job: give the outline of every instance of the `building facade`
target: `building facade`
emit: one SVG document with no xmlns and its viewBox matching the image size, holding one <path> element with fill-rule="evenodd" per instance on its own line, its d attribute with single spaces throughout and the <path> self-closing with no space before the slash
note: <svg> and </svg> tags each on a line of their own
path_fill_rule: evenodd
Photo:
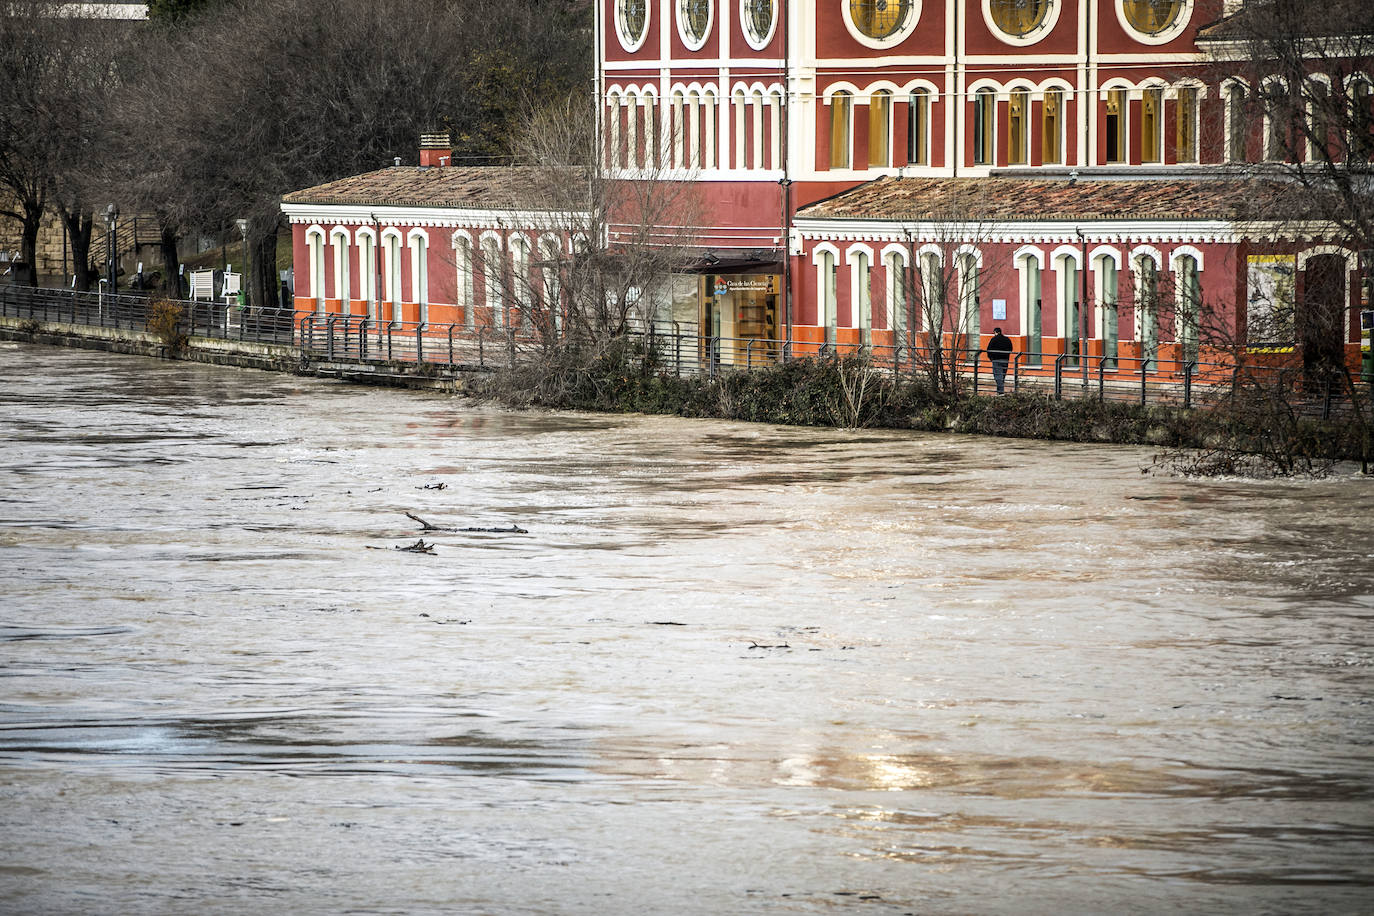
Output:
<svg viewBox="0 0 1374 916">
<path fill-rule="evenodd" d="M 1358 257 L 1315 218 L 1298 227 L 1276 204 L 1283 188 L 1253 180 L 1251 164 L 1292 154 L 1280 139 L 1286 126 L 1247 105 L 1255 87 L 1224 66 L 1225 24 L 1245 9 L 1234 0 L 596 0 L 596 75 L 603 168 L 620 180 L 689 182 L 697 196 L 696 259 L 683 263 L 648 311 L 713 337 L 789 342 L 798 354 L 834 347 L 909 348 L 936 340 L 973 350 L 1001 326 L 1029 360 L 1093 357 L 1150 369 L 1198 357 L 1210 339 L 1278 352 L 1303 348 L 1358 359 Z M 368 231 L 408 241 L 423 218 L 377 228 L 290 205 L 306 305 L 336 307 L 328 291 L 344 263 L 355 277 L 367 275 Z M 423 298 L 408 270 L 449 277 L 424 294 L 461 310 L 469 306 L 461 268 L 394 256 L 399 300 Z M 537 241 L 529 233 L 516 250 L 469 241 L 478 258 L 513 258 Z M 1368 74 L 1336 75 L 1352 98 L 1370 105 Z"/>
</svg>

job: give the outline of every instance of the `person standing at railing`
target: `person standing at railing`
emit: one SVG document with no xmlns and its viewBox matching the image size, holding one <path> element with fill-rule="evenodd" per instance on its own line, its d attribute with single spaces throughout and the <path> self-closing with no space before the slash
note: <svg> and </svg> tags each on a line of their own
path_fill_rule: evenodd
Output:
<svg viewBox="0 0 1374 916">
<path fill-rule="evenodd" d="M 1000 327 L 995 327 L 993 336 L 987 345 L 986 349 L 991 365 L 997 393 L 1003 394 L 1006 374 L 1009 360 L 1014 348 L 1010 339 L 1004 336 Z"/>
</svg>

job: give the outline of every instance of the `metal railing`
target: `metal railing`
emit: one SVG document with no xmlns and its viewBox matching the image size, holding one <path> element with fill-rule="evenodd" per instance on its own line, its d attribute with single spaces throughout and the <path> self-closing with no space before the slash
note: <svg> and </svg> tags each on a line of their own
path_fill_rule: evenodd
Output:
<svg viewBox="0 0 1374 916">
<path fill-rule="evenodd" d="M 265 310 L 205 301 L 174 300 L 189 335 L 294 346 L 311 357 L 333 361 L 429 365 L 446 370 L 501 368 L 535 357 L 568 331 L 549 328 L 547 335 L 520 321 L 500 326 L 459 323 L 416 323 L 285 308 Z M 1351 394 L 1341 379 L 1312 379 L 1299 367 L 1274 367 L 1165 357 L 1016 352 L 1010 358 L 1005 383 L 1012 393 L 1032 390 L 1059 399 L 1071 397 L 1195 406 L 1202 391 L 1209 399 L 1245 383 L 1267 385 L 1306 412 L 1329 418 L 1350 407 Z M 915 377 L 937 375 L 973 395 L 996 393 L 985 352 L 967 347 L 924 347 L 901 344 L 828 343 L 704 335 L 694 325 L 665 321 L 633 325 L 626 335 L 637 358 L 653 370 L 680 376 L 757 370 L 804 358 L 862 357 L 871 370 Z M 147 330 L 155 297 L 0 285 L 0 315 L 113 329 Z"/>
<path fill-rule="evenodd" d="M 295 312 L 291 309 L 247 309 L 234 304 L 187 300 L 166 300 L 144 294 L 108 294 L 103 289 L 92 292 L 12 286 L 0 286 L 0 316 L 121 330 L 148 331 L 155 302 L 168 301 L 181 310 L 181 325 L 190 336 L 291 345 L 295 342 Z"/>
</svg>

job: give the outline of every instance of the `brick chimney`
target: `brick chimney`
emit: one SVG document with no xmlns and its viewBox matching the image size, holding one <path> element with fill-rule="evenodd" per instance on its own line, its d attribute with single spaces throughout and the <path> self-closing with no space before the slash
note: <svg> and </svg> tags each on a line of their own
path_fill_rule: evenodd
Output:
<svg viewBox="0 0 1374 916">
<path fill-rule="evenodd" d="M 446 132 L 421 133 L 419 155 L 419 166 L 424 167 L 440 167 L 447 166 L 451 163 L 452 155 L 452 145 L 450 135 Z"/>
</svg>

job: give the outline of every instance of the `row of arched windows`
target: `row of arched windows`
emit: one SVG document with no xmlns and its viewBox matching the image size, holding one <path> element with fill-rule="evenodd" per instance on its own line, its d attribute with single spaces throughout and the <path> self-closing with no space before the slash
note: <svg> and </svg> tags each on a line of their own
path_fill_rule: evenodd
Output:
<svg viewBox="0 0 1374 916">
<path fill-rule="evenodd" d="M 782 94 L 780 86 L 737 85 L 729 98 L 728 142 L 721 143 L 718 139 L 720 113 L 716 87 L 695 85 L 674 87 L 664 103 L 653 88 L 617 87 L 609 92 L 606 113 L 606 162 L 611 167 L 634 169 L 714 169 L 718 168 L 769 169 L 781 166 Z"/>
<path fill-rule="evenodd" d="M 1225 159 L 1232 162 L 1254 161 L 1313 160 L 1323 158 L 1322 146 L 1333 160 L 1367 161 L 1374 156 L 1374 83 L 1367 74 L 1354 74 L 1338 81 L 1323 73 L 1310 73 L 1295 87 L 1280 75 L 1271 75 L 1252 84 L 1237 76 L 1224 82 L 1222 91 L 1225 104 Z"/>
<path fill-rule="evenodd" d="M 1082 251 L 1068 244 L 1051 249 L 1027 244 L 1012 251 L 1009 263 L 986 263 L 983 249 L 972 244 L 915 246 L 894 243 L 877 250 L 863 243 L 843 249 L 825 242 L 812 251 L 817 297 L 817 321 L 825 330 L 826 340 L 833 343 L 837 328 L 859 329 L 866 344 L 873 330 L 894 331 L 899 339 L 935 331 L 965 335 L 973 342 L 994 324 L 1025 338 L 1027 354 L 1041 353 L 1045 336 L 1070 339 L 1069 353 L 1076 356 L 1077 332 L 1083 320 Z M 1165 255 L 1155 246 L 1143 245 L 1128 249 L 1102 245 L 1088 253 L 1090 276 L 1089 319 L 1091 338 L 1103 341 L 1105 355 L 1115 357 L 1125 315 L 1131 339 L 1140 342 L 1144 359 L 1154 359 L 1160 342 L 1177 342 L 1189 359 L 1196 356 L 1202 307 L 1203 252 L 1182 244 Z M 1017 316 L 994 314 L 993 297 L 1018 304 Z M 842 308 L 840 265 L 847 267 L 848 309 Z"/>
<path fill-rule="evenodd" d="M 486 309 L 494 326 L 504 327 L 513 308 L 527 324 L 534 306 L 547 307 L 560 301 L 559 267 L 565 258 L 565 247 L 556 234 L 548 233 L 533 238 L 522 233 L 456 230 L 449 239 L 452 255 L 440 257 L 431 251 L 429 230 L 417 227 L 405 232 L 392 226 L 380 232 L 380 265 L 378 235 L 374 228 L 337 226 L 328 230 L 315 224 L 306 231 L 309 271 L 309 295 L 317 312 L 325 313 L 328 300 L 337 300 L 343 315 L 365 315 L 372 321 L 403 321 L 404 305 L 416 306 L 417 319 L 421 324 L 430 322 L 431 277 L 435 267 L 451 269 L 454 301 L 442 304 L 461 307 L 465 324 L 475 326 L 477 307 Z M 389 315 L 379 304 L 390 307 Z"/>
</svg>

